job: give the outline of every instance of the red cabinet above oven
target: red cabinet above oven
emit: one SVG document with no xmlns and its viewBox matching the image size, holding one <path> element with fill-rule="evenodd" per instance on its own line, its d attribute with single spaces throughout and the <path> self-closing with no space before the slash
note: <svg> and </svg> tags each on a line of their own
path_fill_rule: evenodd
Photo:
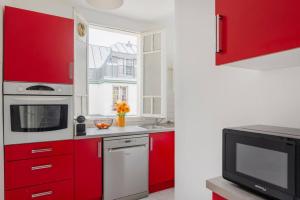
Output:
<svg viewBox="0 0 300 200">
<path fill-rule="evenodd" d="M 74 41 L 74 20 L 55 16 L 9 7 L 5 7 L 4 20 L 4 80 L 7 81 L 32 82 L 53 83 L 73 84 Z"/>
</svg>

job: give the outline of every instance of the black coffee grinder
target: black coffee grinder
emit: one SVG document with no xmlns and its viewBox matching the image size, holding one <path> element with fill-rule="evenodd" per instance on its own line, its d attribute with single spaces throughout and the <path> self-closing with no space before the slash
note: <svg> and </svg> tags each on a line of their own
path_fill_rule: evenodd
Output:
<svg viewBox="0 0 300 200">
<path fill-rule="evenodd" d="M 80 115 L 75 119 L 75 130 L 76 136 L 85 136 L 86 134 L 86 124 L 84 123 L 85 121 L 86 120 L 84 116 Z"/>
</svg>

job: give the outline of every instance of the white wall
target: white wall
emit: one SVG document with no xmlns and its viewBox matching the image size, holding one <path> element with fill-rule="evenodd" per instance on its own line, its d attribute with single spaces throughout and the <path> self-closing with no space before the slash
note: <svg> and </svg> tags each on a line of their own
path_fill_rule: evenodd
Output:
<svg viewBox="0 0 300 200">
<path fill-rule="evenodd" d="M 21 0 L 0 0 L 0 4 L 2 5 L 6 5 L 21 8 L 44 13 L 51 14 L 64 17 L 71 18 L 72 18 L 73 14 L 73 12 L 72 8 L 69 4 L 64 1 L 60 0 L 25 0 L 27 1 Z"/>
<path fill-rule="evenodd" d="M 205 200 L 211 199 L 211 194 L 205 187 L 205 179 L 221 175 L 221 152 L 221 131 L 224 127 L 263 123 L 283 126 L 300 127 L 300 78 L 300 68 L 291 68 L 280 70 L 263 72 L 229 67 L 215 67 L 214 63 L 215 41 L 215 32 L 214 1 L 208 0 L 175 0 L 176 45 L 175 84 L 176 156 L 176 199 Z"/>
<path fill-rule="evenodd" d="M 150 30 L 158 26 L 154 23 L 149 22 L 130 19 L 129 19 L 122 17 L 116 16 L 109 14 L 101 12 L 96 12 L 98 11 L 82 8 L 77 8 L 77 9 L 81 14 L 84 18 L 85 17 L 88 22 L 92 24 L 100 25 L 105 27 L 114 28 L 126 31 L 137 32 L 142 32 Z"/>
</svg>

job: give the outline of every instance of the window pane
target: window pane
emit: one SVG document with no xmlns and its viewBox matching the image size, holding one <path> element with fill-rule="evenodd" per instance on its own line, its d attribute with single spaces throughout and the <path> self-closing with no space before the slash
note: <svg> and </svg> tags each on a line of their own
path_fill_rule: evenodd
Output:
<svg viewBox="0 0 300 200">
<path fill-rule="evenodd" d="M 122 96 L 121 100 L 123 101 L 126 101 L 127 103 L 127 87 L 121 87 L 121 98 Z"/>
<path fill-rule="evenodd" d="M 119 100 L 127 101 L 131 109 L 130 115 L 137 115 L 138 105 L 138 96 L 137 98 L 138 90 L 138 81 L 136 77 L 135 71 L 137 60 L 137 53 L 138 35 L 126 32 L 117 31 L 112 29 L 106 29 L 93 26 L 89 26 L 89 68 L 88 72 L 89 98 L 89 114 L 110 116 L 115 114 L 114 104 Z"/>
</svg>

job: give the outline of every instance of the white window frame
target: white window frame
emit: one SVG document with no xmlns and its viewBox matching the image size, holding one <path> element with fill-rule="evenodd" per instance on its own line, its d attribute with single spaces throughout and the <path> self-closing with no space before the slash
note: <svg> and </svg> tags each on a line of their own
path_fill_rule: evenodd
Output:
<svg viewBox="0 0 300 200">
<path fill-rule="evenodd" d="M 163 41 L 166 41 L 166 34 L 164 29 L 160 30 L 158 30 L 147 32 L 142 33 L 141 36 L 141 46 L 140 44 L 142 57 L 141 59 L 141 63 L 145 63 L 143 58 L 145 54 L 156 53 L 160 52 L 161 54 L 161 84 L 161 95 L 159 96 L 145 96 L 143 92 L 143 82 L 144 80 L 142 78 L 141 87 L 141 94 L 140 98 L 141 104 L 141 116 L 144 117 L 165 118 L 167 117 L 167 71 L 166 50 L 166 43 Z M 153 50 L 146 52 L 144 52 L 144 37 L 151 35 L 158 34 L 160 33 L 161 35 L 161 49 L 159 50 Z M 157 98 L 161 98 L 161 113 L 159 114 L 153 114 L 154 108 L 153 103 L 154 105 L 154 99 Z M 151 100 L 151 112 L 150 114 L 144 113 L 144 98 L 150 98 Z M 144 64 L 142 64 L 141 70 L 142 70 L 141 74 L 143 75 Z"/>
</svg>

